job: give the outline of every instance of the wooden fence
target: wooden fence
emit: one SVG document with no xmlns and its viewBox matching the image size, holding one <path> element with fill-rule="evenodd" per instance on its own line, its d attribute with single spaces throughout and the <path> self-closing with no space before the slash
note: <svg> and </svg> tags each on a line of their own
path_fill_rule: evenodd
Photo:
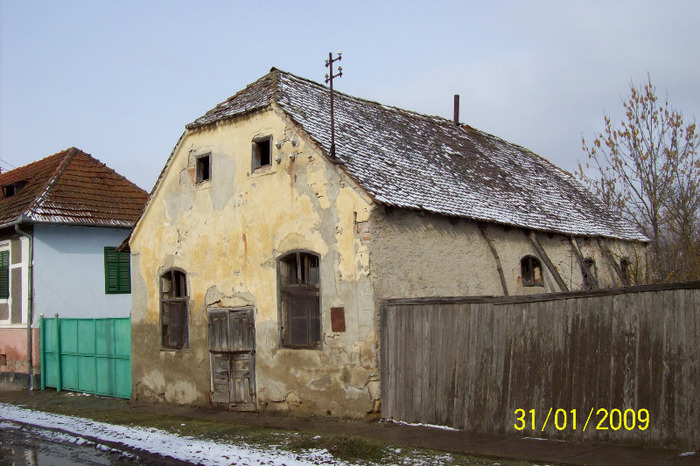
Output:
<svg viewBox="0 0 700 466">
<path fill-rule="evenodd" d="M 700 445 L 700 281 L 689 284 L 564 293 L 525 297 L 396 299 L 383 302 L 381 313 L 382 408 L 384 417 L 409 422 L 443 425 L 474 432 L 519 434 L 525 436 L 699 449 Z"/>
</svg>

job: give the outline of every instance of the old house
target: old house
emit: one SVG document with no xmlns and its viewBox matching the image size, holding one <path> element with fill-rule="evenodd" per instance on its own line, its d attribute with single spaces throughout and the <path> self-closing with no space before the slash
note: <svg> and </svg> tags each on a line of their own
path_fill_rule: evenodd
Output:
<svg viewBox="0 0 700 466">
<path fill-rule="evenodd" d="M 212 402 L 236 408 L 359 416 L 380 408 L 378 305 L 386 297 L 526 294 L 628 284 L 631 269 L 643 263 L 645 237 L 604 209 L 573 177 L 525 149 L 451 120 L 420 114 L 338 93 L 335 97 L 336 157 L 330 155 L 329 88 L 273 68 L 270 72 L 188 125 L 171 153 L 129 242 L 132 254 L 132 308 L 133 397 L 143 400 L 204 404 Z"/>
<path fill-rule="evenodd" d="M 39 362 L 39 316 L 86 317 L 109 317 L 128 316 L 131 308 L 129 253 L 116 253 L 115 248 L 126 238 L 142 210 L 147 198 L 147 193 L 89 155 L 75 148 L 71 148 L 19 168 L 0 174 L 0 383 L 38 387 Z"/>
</svg>

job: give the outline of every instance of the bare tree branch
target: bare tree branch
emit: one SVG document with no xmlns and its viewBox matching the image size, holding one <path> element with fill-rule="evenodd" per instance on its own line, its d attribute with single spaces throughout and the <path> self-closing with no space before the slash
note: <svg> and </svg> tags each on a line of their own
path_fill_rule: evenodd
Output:
<svg viewBox="0 0 700 466">
<path fill-rule="evenodd" d="M 686 124 L 681 113 L 670 107 L 667 96 L 661 103 L 649 76 L 646 82 L 641 88 L 630 83 L 630 95 L 623 103 L 625 118 L 616 127 L 605 114 L 603 132 L 597 133 L 590 147 L 583 138 L 582 147 L 588 158 L 585 168 L 580 164 L 577 174 L 601 199 L 608 206 L 633 224 L 650 239 L 650 258 L 649 269 L 651 276 L 645 279 L 658 282 L 676 280 L 700 280 L 700 158 L 698 154 L 700 138 L 695 122 Z"/>
</svg>

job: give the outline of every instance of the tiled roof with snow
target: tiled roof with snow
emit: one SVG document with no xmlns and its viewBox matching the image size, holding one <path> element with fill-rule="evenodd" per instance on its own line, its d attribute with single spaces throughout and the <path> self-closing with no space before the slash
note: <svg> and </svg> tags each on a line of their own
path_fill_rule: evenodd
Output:
<svg viewBox="0 0 700 466">
<path fill-rule="evenodd" d="M 75 148 L 71 148 L 27 165 L 0 174 L 0 226 L 20 221 L 27 222 L 102 226 L 131 228 L 138 220 L 148 196 L 146 192 L 93 157 Z"/>
<path fill-rule="evenodd" d="M 526 149 L 470 127 L 439 117 L 424 115 L 335 92 L 336 154 L 345 170 L 378 202 L 393 207 L 422 210 L 439 214 L 568 235 L 597 236 L 643 241 L 648 240 L 632 226 L 608 210 L 582 185 L 567 173 Z M 264 76 L 187 126 L 191 130 L 270 105 L 273 101 L 328 155 L 330 151 L 330 100 L 328 87 L 273 68 L 270 73 Z"/>
</svg>

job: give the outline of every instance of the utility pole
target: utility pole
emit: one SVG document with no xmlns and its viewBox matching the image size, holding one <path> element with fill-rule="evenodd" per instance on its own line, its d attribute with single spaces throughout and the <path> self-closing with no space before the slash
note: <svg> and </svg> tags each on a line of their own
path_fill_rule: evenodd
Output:
<svg viewBox="0 0 700 466">
<path fill-rule="evenodd" d="M 330 69 L 330 73 L 325 75 L 325 82 L 326 84 L 330 83 L 330 103 L 331 109 L 330 113 L 331 117 L 331 142 L 330 155 L 332 158 L 336 158 L 335 149 L 334 118 L 334 102 L 333 79 L 342 76 L 342 67 L 338 66 L 338 73 L 334 75 L 333 72 L 333 62 L 342 60 L 342 54 L 339 50 L 337 58 L 333 58 L 332 52 L 329 52 L 329 57 L 325 61 L 325 66 Z"/>
</svg>

